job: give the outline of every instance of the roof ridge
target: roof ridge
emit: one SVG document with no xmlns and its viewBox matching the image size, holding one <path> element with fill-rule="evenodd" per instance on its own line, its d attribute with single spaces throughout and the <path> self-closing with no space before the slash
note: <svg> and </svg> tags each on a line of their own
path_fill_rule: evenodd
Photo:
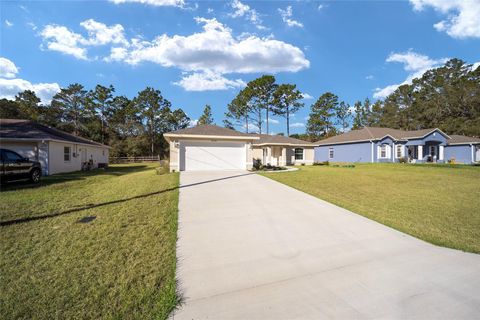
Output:
<svg viewBox="0 0 480 320">
<path fill-rule="evenodd" d="M 370 138 L 372 138 L 373 140 L 374 137 L 370 130 L 368 126 L 366 126 L 364 127 L 370 136 Z"/>
</svg>

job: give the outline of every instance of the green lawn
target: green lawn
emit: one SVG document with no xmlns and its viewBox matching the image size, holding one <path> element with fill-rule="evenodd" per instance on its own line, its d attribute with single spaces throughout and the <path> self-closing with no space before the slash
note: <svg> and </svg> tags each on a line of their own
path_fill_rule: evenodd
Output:
<svg viewBox="0 0 480 320">
<path fill-rule="evenodd" d="M 56 175 L 44 178 L 41 186 L 17 185 L 5 187 L 0 197 L 0 319 L 22 318 L 28 319 L 164 319 L 179 301 L 175 283 L 178 191 L 178 174 L 157 175 L 153 165 L 138 164 L 134 165 L 115 165 L 104 171 Z"/>
<path fill-rule="evenodd" d="M 386 225 L 437 245 L 453 248 L 480 254 L 480 167 L 467 166 L 384 164 L 356 164 L 355 168 L 324 166 L 316 166 L 300 167 L 299 171 L 280 173 L 261 173 L 265 176 L 350 210 Z"/>
</svg>

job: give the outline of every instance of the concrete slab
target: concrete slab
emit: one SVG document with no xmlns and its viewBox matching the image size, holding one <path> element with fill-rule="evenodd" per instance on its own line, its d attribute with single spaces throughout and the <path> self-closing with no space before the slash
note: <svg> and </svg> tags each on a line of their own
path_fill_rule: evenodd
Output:
<svg viewBox="0 0 480 320">
<path fill-rule="evenodd" d="M 175 319 L 316 319 L 329 318 L 352 319 L 392 318 L 405 319 L 472 319 L 480 316 L 480 256 L 435 246 L 404 234 L 346 210 L 264 177 L 241 171 L 218 172 L 182 172 L 179 206 L 179 236 L 177 253 L 179 260 L 177 274 L 185 300 L 184 306 L 171 315 Z"/>
</svg>

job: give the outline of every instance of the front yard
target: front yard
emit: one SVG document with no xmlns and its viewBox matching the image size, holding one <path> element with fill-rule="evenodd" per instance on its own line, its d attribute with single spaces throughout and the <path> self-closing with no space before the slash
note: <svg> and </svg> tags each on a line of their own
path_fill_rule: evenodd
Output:
<svg viewBox="0 0 480 320">
<path fill-rule="evenodd" d="M 44 178 L 41 187 L 17 186 L 7 186 L 0 196 L 0 314 L 2 319 L 142 319 L 165 318 L 178 301 L 175 282 L 178 188 L 178 174 L 157 175 L 153 165 L 137 164 L 133 165 L 116 165 L 105 171 L 56 175 Z"/>
<path fill-rule="evenodd" d="M 318 166 L 300 167 L 300 171 L 281 173 L 261 173 L 265 176 L 345 208 L 386 225 L 437 245 L 453 248 L 480 254 L 480 167 L 460 166 L 441 166 L 393 164 L 356 164 L 354 168 L 348 167 Z"/>
</svg>

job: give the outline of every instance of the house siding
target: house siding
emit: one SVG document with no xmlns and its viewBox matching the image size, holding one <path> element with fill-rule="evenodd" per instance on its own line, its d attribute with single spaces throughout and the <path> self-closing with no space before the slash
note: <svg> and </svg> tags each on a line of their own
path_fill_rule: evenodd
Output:
<svg viewBox="0 0 480 320">
<path fill-rule="evenodd" d="M 444 152 L 444 157 L 445 161 L 451 160 L 454 159 L 456 163 L 461 163 L 468 164 L 472 163 L 472 146 L 470 145 L 450 145 L 445 147 Z"/>
<path fill-rule="evenodd" d="M 93 167 L 97 168 L 99 163 L 108 163 L 109 151 L 107 147 L 101 147 L 82 145 L 66 142 L 58 142 L 50 141 L 48 149 L 49 174 L 61 173 L 77 171 L 81 170 L 82 166 L 82 154 L 81 150 L 85 149 L 87 161 L 91 159 L 93 160 Z M 64 161 L 64 147 L 70 147 L 70 161 Z"/>
<path fill-rule="evenodd" d="M 371 142 L 364 142 L 362 143 L 354 143 L 342 144 L 319 146 L 315 148 L 315 153 L 314 158 L 316 162 L 330 161 L 331 162 L 372 162 L 371 146 Z M 329 157 L 329 148 L 333 148 L 334 152 L 334 156 L 331 160 Z"/>
</svg>

